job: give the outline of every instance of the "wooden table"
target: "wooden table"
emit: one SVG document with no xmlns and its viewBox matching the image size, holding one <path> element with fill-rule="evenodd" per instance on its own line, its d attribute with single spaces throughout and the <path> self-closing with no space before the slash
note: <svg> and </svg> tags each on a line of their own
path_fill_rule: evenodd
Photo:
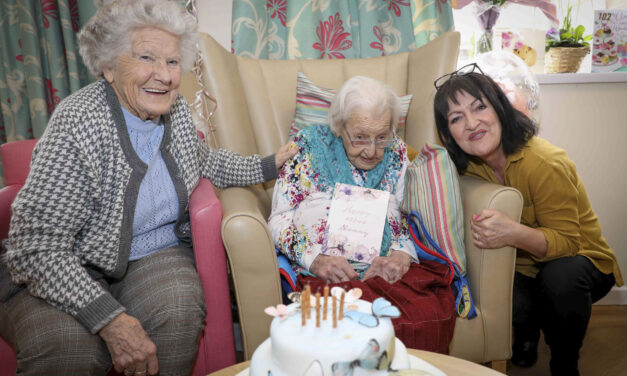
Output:
<svg viewBox="0 0 627 376">
<path fill-rule="evenodd" d="M 448 376 L 456 376 L 460 375 L 467 376 L 502 376 L 503 374 L 478 364 L 458 358 L 441 354 L 419 350 L 408 349 L 408 353 L 424 360 L 442 371 Z M 209 376 L 234 376 L 249 367 L 249 360 L 210 374 Z"/>
</svg>

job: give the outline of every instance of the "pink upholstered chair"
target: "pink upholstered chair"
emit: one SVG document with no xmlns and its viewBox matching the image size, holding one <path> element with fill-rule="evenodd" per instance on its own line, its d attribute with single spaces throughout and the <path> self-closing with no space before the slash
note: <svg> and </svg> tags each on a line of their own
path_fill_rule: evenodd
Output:
<svg viewBox="0 0 627 376">
<path fill-rule="evenodd" d="M 221 237 L 222 207 L 216 196 L 211 182 L 207 179 L 201 179 L 191 196 L 189 205 L 196 266 L 204 289 L 207 312 L 205 328 L 200 340 L 199 348 L 193 372 L 194 376 L 204 375 L 236 363 L 226 257 Z M 6 186 L 0 190 L 0 239 L 5 239 L 8 233 L 11 214 L 10 205 L 25 182 L 28 175 L 32 152 L 37 140 L 26 140 L 2 144 L 0 148 Z M 14 350 L 0 338 L 0 376 L 13 375 L 16 369 L 16 362 Z"/>
</svg>

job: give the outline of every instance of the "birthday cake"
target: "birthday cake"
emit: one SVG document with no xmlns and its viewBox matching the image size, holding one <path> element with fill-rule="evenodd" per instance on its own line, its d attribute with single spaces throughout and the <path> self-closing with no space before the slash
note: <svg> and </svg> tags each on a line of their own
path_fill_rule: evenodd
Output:
<svg viewBox="0 0 627 376">
<path fill-rule="evenodd" d="M 285 306 L 269 307 L 265 312 L 274 316 L 270 330 L 270 337 L 257 348 L 251 359 L 250 376 L 262 376 L 359 375 L 385 375 L 391 370 L 406 369 L 410 368 L 409 356 L 403 343 L 395 337 L 393 325 L 390 319 L 399 316 L 400 312 L 385 299 L 380 298 L 371 303 L 357 298 L 360 292 L 354 289 L 345 294 L 342 289 L 334 288 L 329 296 L 326 288 L 323 297 L 318 294 L 316 298 L 305 293 L 299 297 L 301 301 Z"/>
</svg>

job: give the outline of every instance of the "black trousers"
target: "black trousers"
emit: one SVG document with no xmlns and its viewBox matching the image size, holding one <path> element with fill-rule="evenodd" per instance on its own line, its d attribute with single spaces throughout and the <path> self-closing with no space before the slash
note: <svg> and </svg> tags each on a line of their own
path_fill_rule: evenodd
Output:
<svg viewBox="0 0 627 376">
<path fill-rule="evenodd" d="M 578 255 L 573 257 L 565 257 L 543 263 L 536 278 L 531 278 L 515 272 L 513 304 L 513 312 L 514 340 L 515 344 L 528 340 L 537 340 L 541 329 L 544 334 L 545 340 L 551 351 L 550 367 L 552 375 L 578 375 L 577 362 L 590 317 L 592 304 L 606 295 L 615 283 L 614 275 L 601 273 L 586 257 Z"/>
</svg>

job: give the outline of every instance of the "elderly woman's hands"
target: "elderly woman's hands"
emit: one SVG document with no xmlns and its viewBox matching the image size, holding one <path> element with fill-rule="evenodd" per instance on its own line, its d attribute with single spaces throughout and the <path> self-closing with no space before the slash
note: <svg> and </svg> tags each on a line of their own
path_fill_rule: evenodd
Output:
<svg viewBox="0 0 627 376">
<path fill-rule="evenodd" d="M 155 344 L 151 340 L 137 319 L 125 313 L 121 313 L 100 330 L 99 334 L 105 342 L 111 355 L 112 360 L 115 370 L 126 375 L 156 375 L 159 371 L 157 356 L 157 349 Z"/>
<path fill-rule="evenodd" d="M 373 277 L 378 276 L 382 278 L 391 284 L 395 283 L 401 279 L 409 269 L 411 264 L 412 259 L 410 255 L 404 252 L 396 250 L 393 250 L 389 256 L 385 257 L 376 256 L 368 269 L 364 274 L 363 281 Z"/>
<path fill-rule="evenodd" d="M 359 274 L 355 272 L 351 266 L 345 258 L 341 256 L 332 256 L 320 254 L 316 257 L 311 265 L 309 270 L 319 278 L 325 281 L 329 284 L 334 283 L 345 282 L 359 278 Z"/>
<path fill-rule="evenodd" d="M 297 145 L 293 142 L 289 142 L 279 148 L 275 154 L 275 164 L 278 170 L 280 170 L 285 162 L 292 158 L 297 153 L 298 149 Z"/>
</svg>

